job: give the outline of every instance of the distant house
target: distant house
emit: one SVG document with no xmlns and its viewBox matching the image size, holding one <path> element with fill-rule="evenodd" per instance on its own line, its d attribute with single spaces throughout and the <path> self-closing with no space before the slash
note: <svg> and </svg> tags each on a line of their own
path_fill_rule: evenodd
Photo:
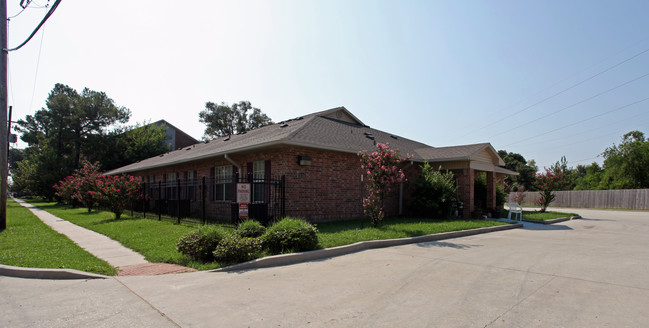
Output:
<svg viewBox="0 0 649 328">
<path fill-rule="evenodd" d="M 173 150 L 185 147 L 190 146 L 199 142 L 199 141 L 189 135 L 171 124 L 165 120 L 159 120 L 148 125 L 151 125 L 161 126 L 165 127 L 166 138 L 165 143 Z"/>
<path fill-rule="evenodd" d="M 461 214 L 468 218 L 476 208 L 474 196 L 474 179 L 479 172 L 486 172 L 487 195 L 480 205 L 482 209 L 494 209 L 496 205 L 496 185 L 506 174 L 518 174 L 504 168 L 505 163 L 489 143 L 437 148 L 367 126 L 343 106 L 291 119 L 243 133 L 196 144 L 113 170 L 108 174 L 129 174 L 141 176 L 146 181 L 150 208 L 159 208 L 163 203 L 166 211 L 177 211 L 184 207 L 185 215 L 206 215 L 210 217 L 231 217 L 237 215 L 234 181 L 248 181 L 252 183 L 251 216 L 279 215 L 276 209 L 281 208 L 281 214 L 306 218 L 312 221 L 363 217 L 362 198 L 365 193 L 364 174 L 360 167 L 358 151 L 375 149 L 376 143 L 387 143 L 402 154 L 414 156 L 403 168 L 409 181 L 397 187 L 387 201 L 386 215 L 408 214 L 408 205 L 411 199 L 411 186 L 419 173 L 419 164 L 425 161 L 453 172 L 456 178 L 460 198 L 464 204 Z"/>
</svg>

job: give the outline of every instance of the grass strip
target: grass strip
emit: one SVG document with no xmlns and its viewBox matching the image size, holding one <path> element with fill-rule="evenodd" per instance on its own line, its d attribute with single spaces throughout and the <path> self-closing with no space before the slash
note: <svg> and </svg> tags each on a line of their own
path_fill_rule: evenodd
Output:
<svg viewBox="0 0 649 328">
<path fill-rule="evenodd" d="M 410 218 L 385 218 L 382 226 L 375 228 L 371 227 L 368 220 L 354 220 L 330 222 L 325 222 L 316 224 L 319 231 L 319 240 L 321 247 L 326 248 L 351 244 L 361 241 L 379 240 L 412 237 L 438 233 L 464 230 L 502 225 L 508 224 L 507 223 L 496 221 L 474 220 L 448 220 L 432 219 Z"/>
<path fill-rule="evenodd" d="M 564 218 L 568 217 L 569 218 L 573 216 L 578 216 L 578 214 L 574 213 L 555 212 L 551 211 L 542 212 L 534 211 L 524 211 L 522 216 L 524 220 L 535 220 L 542 221 L 551 220 L 559 218 Z"/>
<path fill-rule="evenodd" d="M 7 228 L 0 233 L 0 263 L 13 266 L 36 268 L 74 269 L 87 272 L 108 275 L 115 275 L 117 270 L 106 262 L 85 251 L 65 236 L 53 230 L 24 207 L 10 199 L 7 202 Z"/>
<path fill-rule="evenodd" d="M 124 213 L 120 219 L 116 220 L 112 212 L 95 210 L 88 212 L 86 208 L 73 208 L 69 206 L 40 200 L 28 200 L 31 204 L 49 212 L 54 215 L 78 225 L 102 234 L 143 255 L 147 261 L 154 262 L 172 263 L 195 268 L 201 270 L 219 268 L 219 263 L 203 263 L 192 261 L 176 250 L 176 243 L 183 236 L 197 228 L 197 224 L 189 223 L 178 224 L 174 222 L 154 219 L 132 218 L 128 212 Z"/>
<path fill-rule="evenodd" d="M 195 268 L 201 270 L 211 269 L 221 267 L 217 262 L 203 263 L 188 260 L 185 256 L 176 250 L 176 242 L 184 235 L 196 229 L 198 225 L 183 223 L 179 224 L 169 221 L 152 219 L 132 218 L 126 212 L 120 220 L 115 220 L 113 213 L 102 211 L 95 211 L 88 213 L 86 208 L 79 208 L 73 209 L 68 206 L 39 200 L 29 200 L 30 203 L 59 217 L 86 228 L 103 234 L 117 241 L 143 255 L 148 261 L 174 263 Z M 402 238 L 445 232 L 457 231 L 508 224 L 503 222 L 478 220 L 449 220 L 410 218 L 386 218 L 382 226 L 375 228 L 371 227 L 367 219 L 316 223 L 319 230 L 319 244 L 321 248 L 326 248 L 356 243 L 362 241 Z M 233 228 L 225 226 L 226 230 Z"/>
</svg>

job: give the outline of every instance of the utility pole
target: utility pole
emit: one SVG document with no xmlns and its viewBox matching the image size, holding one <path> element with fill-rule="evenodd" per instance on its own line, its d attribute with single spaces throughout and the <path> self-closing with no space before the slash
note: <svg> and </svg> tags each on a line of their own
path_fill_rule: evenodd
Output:
<svg viewBox="0 0 649 328">
<path fill-rule="evenodd" d="M 6 0 L 0 0 L 0 47 L 1 45 L 0 67 L 0 128 L 7 128 L 7 107 L 8 103 L 7 82 L 7 58 L 8 54 L 7 29 L 7 4 Z M 0 151 L 0 231 L 6 230 L 7 187 L 8 165 L 7 151 Z M 0 130 L 0 143 L 1 147 L 7 147 L 8 143 L 7 133 Z"/>
</svg>

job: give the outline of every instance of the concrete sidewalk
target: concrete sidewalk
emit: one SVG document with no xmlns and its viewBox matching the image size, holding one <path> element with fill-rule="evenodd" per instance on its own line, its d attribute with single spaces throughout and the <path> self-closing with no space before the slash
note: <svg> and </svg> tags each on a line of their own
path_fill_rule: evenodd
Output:
<svg viewBox="0 0 649 328">
<path fill-rule="evenodd" d="M 151 263 L 145 260 L 144 256 L 124 246 L 118 242 L 106 236 L 85 228 L 76 225 L 70 222 L 55 216 L 20 199 L 13 199 L 18 203 L 27 208 L 42 221 L 56 231 L 66 236 L 86 251 L 107 262 L 118 269 L 120 275 L 150 275 L 191 271 L 196 270 L 172 264 L 162 263 Z"/>
</svg>

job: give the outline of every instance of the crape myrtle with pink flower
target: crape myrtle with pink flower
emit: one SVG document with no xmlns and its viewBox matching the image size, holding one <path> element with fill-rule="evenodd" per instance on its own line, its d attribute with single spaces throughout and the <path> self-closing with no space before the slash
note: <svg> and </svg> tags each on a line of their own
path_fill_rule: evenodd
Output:
<svg viewBox="0 0 649 328">
<path fill-rule="evenodd" d="M 361 168 L 367 179 L 367 194 L 363 199 L 363 204 L 364 214 L 370 218 L 372 226 L 376 227 L 381 224 L 385 215 L 384 202 L 386 196 L 390 191 L 393 185 L 407 181 L 406 177 L 400 166 L 403 162 L 413 156 L 406 156 L 406 158 L 402 158 L 399 152 L 390 148 L 389 144 L 377 143 L 376 150 L 372 152 L 364 151 L 358 153 L 361 161 Z"/>
<path fill-rule="evenodd" d="M 127 175 L 111 176 L 104 175 L 99 172 L 99 163 L 90 163 L 85 161 L 82 167 L 76 170 L 73 174 L 60 181 L 54 185 L 55 194 L 64 203 L 72 204 L 79 202 L 90 211 L 98 206 L 103 206 L 115 214 L 115 218 L 119 219 L 131 200 L 141 197 L 140 188 L 141 182 L 141 178 Z"/>
</svg>

